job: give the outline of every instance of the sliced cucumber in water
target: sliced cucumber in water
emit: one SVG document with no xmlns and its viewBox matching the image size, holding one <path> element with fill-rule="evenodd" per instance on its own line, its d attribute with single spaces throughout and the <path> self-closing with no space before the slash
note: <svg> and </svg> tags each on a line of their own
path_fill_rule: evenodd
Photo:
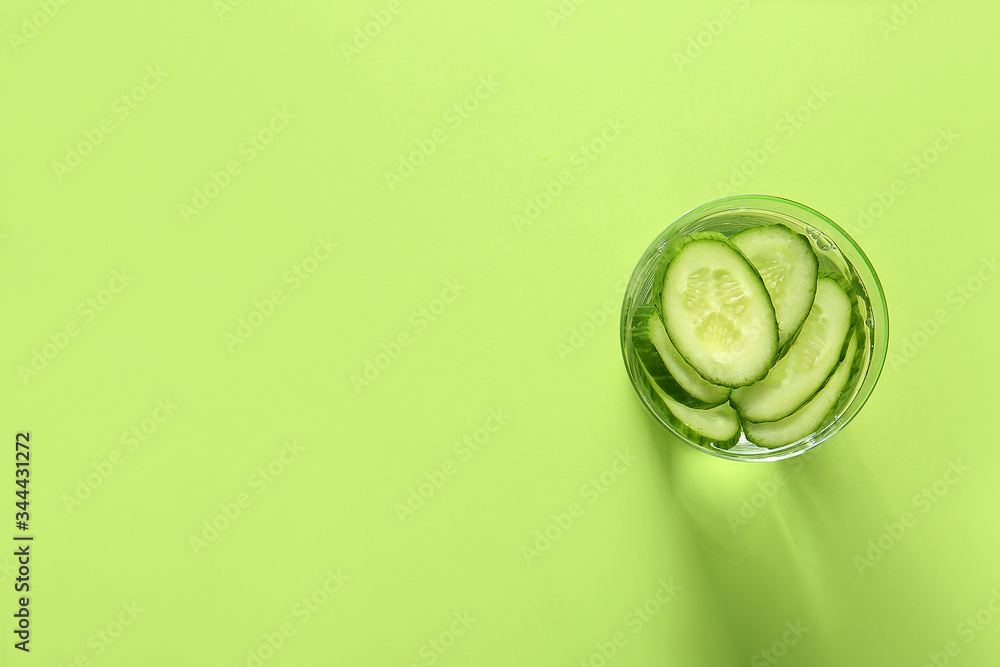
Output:
<svg viewBox="0 0 1000 667">
<path fill-rule="evenodd" d="M 823 277 L 818 280 L 813 305 L 797 336 L 784 356 L 775 363 L 765 378 L 756 384 L 735 390 L 730 400 L 743 421 L 754 422 L 774 422 L 789 416 L 812 398 L 832 374 L 840 360 L 852 326 L 852 303 L 846 292 L 833 278 Z"/>
<path fill-rule="evenodd" d="M 757 270 L 761 277 L 773 304 L 778 328 L 778 347 L 783 348 L 799 329 L 810 311 L 814 298 L 817 283 L 818 261 L 807 238 L 779 223 L 749 228 L 732 236 L 731 241 Z"/>
<path fill-rule="evenodd" d="M 724 449 L 780 448 L 802 442 L 822 428 L 848 391 L 866 336 L 857 312 L 853 287 L 844 275 L 819 273 L 819 259 L 807 237 L 779 223 L 748 228 L 728 238 L 716 232 L 701 232 L 682 238 L 663 250 L 654 273 L 651 303 L 638 307 L 633 314 L 630 341 L 651 391 L 643 393 L 675 431 L 692 442 Z M 736 445 L 742 431 L 746 445 Z"/>
<path fill-rule="evenodd" d="M 646 376 L 654 392 L 654 398 L 658 398 L 660 407 L 665 409 L 668 415 L 674 417 L 676 427 L 691 439 L 703 445 L 713 445 L 719 448 L 727 449 L 735 444 L 741 431 L 739 419 L 736 413 L 728 403 L 707 409 L 693 409 L 674 400 L 662 390 L 647 372 Z"/>
<path fill-rule="evenodd" d="M 748 440 L 759 446 L 767 448 L 777 448 L 796 442 L 810 435 L 820 428 L 836 405 L 850 378 L 857 354 L 859 333 L 852 336 L 845 357 L 820 391 L 807 403 L 789 416 L 774 422 L 757 423 L 744 421 L 743 428 Z"/>
<path fill-rule="evenodd" d="M 664 324 L 669 337 L 680 356 L 705 379 L 713 384 L 736 388 L 752 384 L 764 378 L 775 361 L 778 350 L 778 329 L 774 309 L 760 274 L 726 238 L 718 234 L 701 234 L 683 239 L 664 272 L 661 299 Z"/>
<path fill-rule="evenodd" d="M 725 403 L 729 398 L 732 389 L 712 384 L 700 376 L 676 351 L 655 308 L 649 305 L 639 307 L 633 314 L 631 336 L 633 348 L 641 364 L 658 387 L 676 401 L 690 408 L 709 408 Z"/>
</svg>

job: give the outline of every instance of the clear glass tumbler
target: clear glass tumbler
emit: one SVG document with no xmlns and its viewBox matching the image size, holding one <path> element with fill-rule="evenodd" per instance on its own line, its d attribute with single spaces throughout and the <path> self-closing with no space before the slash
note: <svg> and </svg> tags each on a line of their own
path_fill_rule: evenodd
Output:
<svg viewBox="0 0 1000 667">
<path fill-rule="evenodd" d="M 881 284 L 869 260 L 854 240 L 829 218 L 806 206 L 787 199 L 764 195 L 747 195 L 720 199 L 695 208 L 682 216 L 663 231 L 650 245 L 637 263 L 626 290 L 621 317 L 621 344 L 626 368 L 635 390 L 646 408 L 663 427 L 691 446 L 719 457 L 733 460 L 768 461 L 789 458 L 817 446 L 837 433 L 858 413 L 872 392 L 885 361 L 888 342 L 888 313 Z M 820 272 L 836 272 L 853 286 L 862 328 L 862 360 L 833 409 L 817 430 L 794 443 L 775 449 L 762 448 L 750 443 L 742 433 L 735 447 L 724 449 L 693 440 L 676 417 L 651 397 L 651 389 L 631 345 L 632 318 L 637 308 L 652 302 L 654 275 L 666 249 L 677 239 L 697 232 L 714 231 L 730 236 L 750 226 L 780 223 L 807 236 L 818 258 Z"/>
</svg>

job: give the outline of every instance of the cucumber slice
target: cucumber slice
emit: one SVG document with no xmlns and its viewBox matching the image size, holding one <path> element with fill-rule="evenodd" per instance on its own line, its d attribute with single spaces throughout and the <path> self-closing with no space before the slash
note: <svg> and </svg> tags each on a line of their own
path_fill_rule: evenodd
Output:
<svg viewBox="0 0 1000 667">
<path fill-rule="evenodd" d="M 744 421 L 743 428 L 748 440 L 761 447 L 772 448 L 781 447 L 798 441 L 817 431 L 834 408 L 850 378 L 858 348 L 858 335 L 853 335 L 849 344 L 846 356 L 821 390 L 806 404 L 788 417 L 774 422 L 757 423 Z"/>
<path fill-rule="evenodd" d="M 749 228 L 732 236 L 731 241 L 759 272 L 773 304 L 778 327 L 778 347 L 783 348 L 799 329 L 809 313 L 814 299 L 818 270 L 818 260 L 807 238 L 779 223 Z"/>
<path fill-rule="evenodd" d="M 708 409 L 701 410 L 688 407 L 674 400 L 659 387 L 646 372 L 647 379 L 654 390 L 653 398 L 660 400 L 659 406 L 664 409 L 666 416 L 674 418 L 674 426 L 692 440 L 706 446 L 713 445 L 719 448 L 727 449 L 735 445 L 740 433 L 740 423 L 737 414 L 729 404 L 724 404 Z"/>
<path fill-rule="evenodd" d="M 852 304 L 846 292 L 833 278 L 823 277 L 817 281 L 815 299 L 809 314 L 787 352 L 774 366 L 763 380 L 751 386 L 738 389 L 733 392 L 731 402 L 743 420 L 754 422 L 773 422 L 789 416 L 807 402 L 824 384 L 840 360 L 852 326 Z"/>
<path fill-rule="evenodd" d="M 720 405 L 729 399 L 731 389 L 711 384 L 699 375 L 676 351 L 654 306 L 646 305 L 636 309 L 632 321 L 631 342 L 639 361 L 657 386 L 676 401 L 688 407 L 702 409 Z"/>
<path fill-rule="evenodd" d="M 665 250 L 660 259 L 654 276 L 653 289 L 653 294 L 662 295 L 667 269 L 673 259 L 686 244 L 698 240 L 714 240 L 724 243 L 729 243 L 728 237 L 718 232 L 707 231 L 699 232 L 675 239 Z M 662 298 L 654 298 L 653 303 L 662 321 L 666 320 L 662 308 L 663 303 Z"/>
<path fill-rule="evenodd" d="M 765 377 L 776 358 L 778 335 L 774 310 L 760 275 L 739 251 L 722 236 L 701 234 L 685 238 L 664 272 L 662 291 L 662 311 L 667 332 L 678 353 L 705 379 L 714 384 L 736 388 L 752 384 Z"/>
</svg>

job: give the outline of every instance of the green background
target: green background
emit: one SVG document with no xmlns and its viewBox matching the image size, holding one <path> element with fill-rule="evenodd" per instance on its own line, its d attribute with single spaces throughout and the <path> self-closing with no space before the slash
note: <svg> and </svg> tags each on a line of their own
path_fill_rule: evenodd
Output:
<svg viewBox="0 0 1000 667">
<path fill-rule="evenodd" d="M 6 531 L 14 535 L 14 433 L 31 430 L 32 652 L 14 651 L 9 611 L 2 632 L 10 665 L 254 665 L 307 665 L 758 665 L 921 665 L 931 660 L 985 666 L 1000 652 L 1000 623 L 986 605 L 1000 586 L 997 552 L 996 333 L 1000 281 L 990 281 L 1000 238 L 995 212 L 1000 5 L 993 2 L 562 2 L 468 3 L 459 0 L 331 3 L 103 3 L 15 0 L 2 5 L 0 61 L 0 295 L 4 325 L 0 381 L 0 421 L 9 449 Z M 845 431 L 809 456 L 775 464 L 733 463 L 700 454 L 658 430 L 633 393 L 620 356 L 617 316 L 625 279 L 650 241 L 682 212 L 727 193 L 771 193 L 811 205 L 851 230 L 880 275 L 891 315 L 890 358 L 869 403 Z M 0 557 L 3 609 L 13 609 L 14 558 Z M 410 515 L 399 510 L 424 483 L 428 498 Z M 266 318 L 250 314 L 277 289 L 280 302 Z M 266 635 L 291 633 L 269 652 Z"/>
</svg>

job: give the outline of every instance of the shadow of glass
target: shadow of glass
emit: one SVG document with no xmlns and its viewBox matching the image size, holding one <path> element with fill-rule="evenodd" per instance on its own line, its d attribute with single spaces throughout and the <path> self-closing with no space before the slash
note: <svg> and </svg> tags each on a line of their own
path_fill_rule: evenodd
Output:
<svg viewBox="0 0 1000 667">
<path fill-rule="evenodd" d="M 837 583 L 856 573 L 852 558 L 856 543 L 844 544 L 843 535 L 852 533 L 851 516 L 856 498 L 852 490 L 864 486 L 866 511 L 886 514 L 886 500 L 880 492 L 874 472 L 862 456 L 823 456 L 838 445 L 854 453 L 862 450 L 846 430 L 814 450 L 788 460 L 772 462 L 736 462 L 712 456 L 684 444 L 646 414 L 657 471 L 657 485 L 662 505 L 696 550 L 689 562 L 700 564 L 705 589 L 714 592 L 716 612 L 712 624 L 720 627 L 739 659 L 748 660 L 783 637 L 787 624 L 800 620 L 805 627 L 825 629 L 808 637 L 809 664 L 824 664 L 839 653 L 831 643 L 838 635 L 839 620 L 850 592 Z"/>
</svg>

